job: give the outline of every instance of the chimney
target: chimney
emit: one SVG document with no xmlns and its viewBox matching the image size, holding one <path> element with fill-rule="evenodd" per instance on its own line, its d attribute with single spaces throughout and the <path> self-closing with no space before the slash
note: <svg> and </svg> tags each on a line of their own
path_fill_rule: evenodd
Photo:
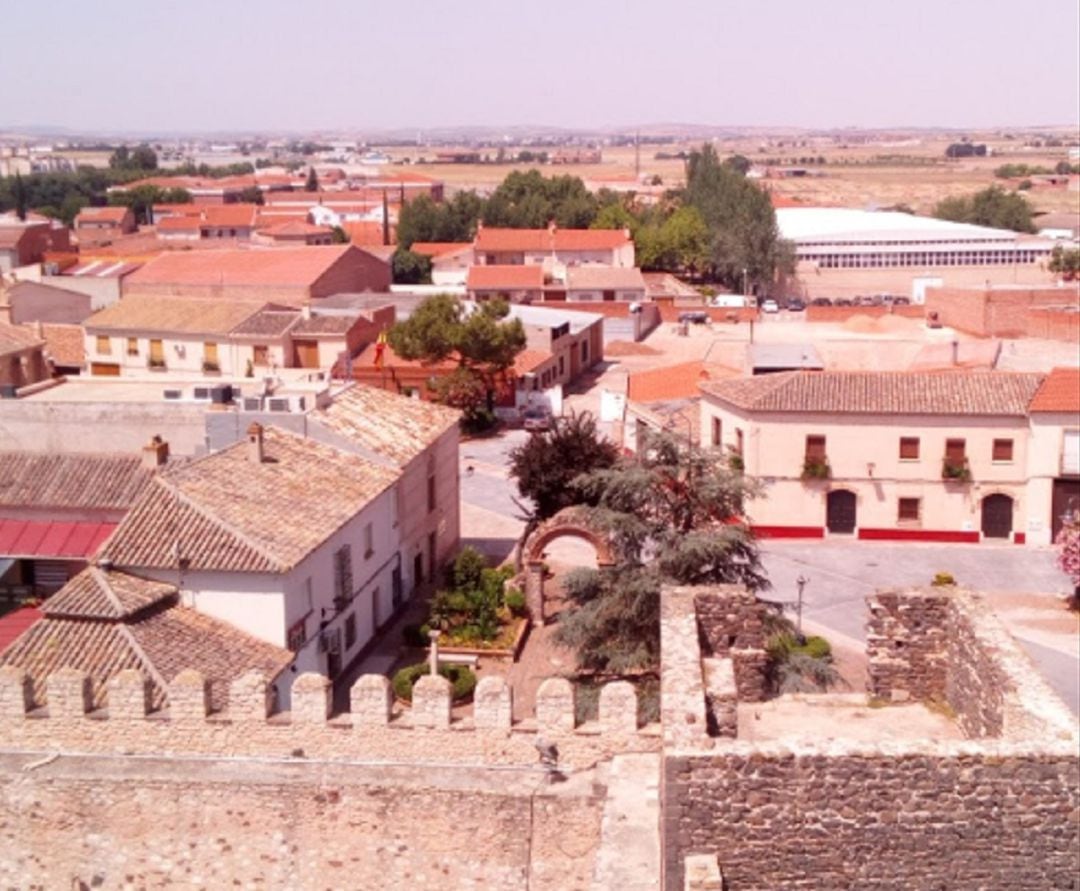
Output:
<svg viewBox="0 0 1080 891">
<path fill-rule="evenodd" d="M 248 442 L 248 460 L 254 464 L 259 464 L 263 463 L 264 457 L 264 443 L 263 438 L 264 430 L 263 426 L 254 421 L 248 428 L 247 432 Z"/>
<path fill-rule="evenodd" d="M 304 320 L 310 320 L 311 316 L 311 306 L 309 302 L 301 307 L 301 315 Z"/>
<path fill-rule="evenodd" d="M 955 339 L 951 343 L 951 361 L 954 366 L 959 364 L 959 341 Z"/>
<path fill-rule="evenodd" d="M 169 456 L 169 446 L 160 435 L 154 435 L 148 444 L 142 448 L 142 463 L 143 467 L 149 470 L 157 470 L 165 465 Z"/>
</svg>

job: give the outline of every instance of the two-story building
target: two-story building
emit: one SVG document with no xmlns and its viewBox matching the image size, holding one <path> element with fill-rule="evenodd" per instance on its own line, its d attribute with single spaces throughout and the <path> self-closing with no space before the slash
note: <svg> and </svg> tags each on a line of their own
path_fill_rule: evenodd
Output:
<svg viewBox="0 0 1080 891">
<path fill-rule="evenodd" d="M 134 213 L 131 208 L 122 206 L 110 207 L 86 207 L 79 212 L 74 221 L 75 232 L 81 246 L 91 246 L 109 242 L 119 236 L 135 232 L 137 227 Z"/>
<path fill-rule="evenodd" d="M 490 227 L 479 224 L 473 244 L 473 264 L 478 265 L 541 265 L 549 270 L 556 264 L 567 266 L 599 265 L 631 268 L 635 266 L 634 244 L 628 230 L 559 229 L 554 223 L 545 229 L 509 229 Z"/>
<path fill-rule="evenodd" d="M 1038 374 L 994 372 L 793 372 L 702 383 L 701 426 L 703 444 L 723 449 L 735 465 L 765 484 L 763 496 L 746 507 L 750 520 L 760 533 L 776 536 L 854 535 L 858 538 L 937 541 L 1024 540 L 1035 510 L 1029 501 L 1029 437 L 1028 408 L 1044 377 Z"/>
<path fill-rule="evenodd" d="M 1031 544 L 1049 544 L 1059 532 L 1066 517 L 1080 511 L 1080 368 L 1055 368 L 1042 383 L 1029 405 L 1030 439 L 1028 450 L 1028 500 L 1032 508 L 1028 516 L 1027 539 Z"/>
<path fill-rule="evenodd" d="M 252 424 L 244 441 L 157 475 L 102 550 L 99 560 L 104 567 L 176 586 L 181 603 L 294 654 L 285 683 L 277 687 L 280 700 L 286 702 L 291 674 L 313 670 L 335 678 L 392 615 L 403 569 L 399 548 L 400 522 L 395 491 L 401 471 L 282 429 Z"/>
</svg>

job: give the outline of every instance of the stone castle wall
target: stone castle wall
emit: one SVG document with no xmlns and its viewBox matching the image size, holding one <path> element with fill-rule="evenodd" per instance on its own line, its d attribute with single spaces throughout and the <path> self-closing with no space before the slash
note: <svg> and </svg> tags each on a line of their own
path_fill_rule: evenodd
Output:
<svg viewBox="0 0 1080 891">
<path fill-rule="evenodd" d="M 106 708 L 89 712 L 86 673 L 64 668 L 47 679 L 49 709 L 31 709 L 28 678 L 19 668 L 0 668 L 0 749 L 53 752 L 203 755 L 235 757 L 286 757 L 295 753 L 326 760 L 362 760 L 532 766 L 537 763 L 536 736 L 558 745 L 560 767 L 582 770 L 622 752 L 658 751 L 658 728 L 637 728 L 635 692 L 628 684 L 611 683 L 601 691 L 598 721 L 579 726 L 574 722 L 575 692 L 569 680 L 548 678 L 537 691 L 536 720 L 511 723 L 511 691 L 500 677 L 483 678 L 477 685 L 472 718 L 452 719 L 449 684 L 441 677 L 425 677 L 417 681 L 411 710 L 395 707 L 387 678 L 375 675 L 361 677 L 351 689 L 351 711 L 331 717 L 331 687 L 322 675 L 303 674 L 293 683 L 291 712 L 270 715 L 269 687 L 264 677 L 251 673 L 232 684 L 227 710 L 209 715 L 207 683 L 197 672 L 183 672 L 170 684 L 168 709 L 149 714 L 146 679 L 136 670 L 123 671 L 108 682 Z"/>
<path fill-rule="evenodd" d="M 1075 721 L 983 603 L 969 592 L 951 589 L 882 592 L 871 598 L 868 640 L 870 695 L 883 699 L 932 699 L 951 707 L 968 740 L 870 744 L 839 739 L 792 745 L 750 743 L 708 730 L 708 679 L 714 658 L 694 650 L 690 630 L 698 618 L 691 589 L 666 591 L 661 631 L 664 752 L 661 782 L 663 889 L 682 891 L 697 854 L 718 858 L 727 891 L 772 891 L 776 889 L 881 889 L 938 888 L 962 891 L 991 888 L 1036 889 L 1073 887 L 1080 870 L 1080 748 Z M 668 688 L 683 692 L 668 703 Z"/>
</svg>

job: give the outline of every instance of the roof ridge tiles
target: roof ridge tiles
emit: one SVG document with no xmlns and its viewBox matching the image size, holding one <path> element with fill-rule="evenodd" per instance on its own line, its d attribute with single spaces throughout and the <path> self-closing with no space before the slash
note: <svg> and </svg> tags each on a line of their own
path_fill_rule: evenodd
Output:
<svg viewBox="0 0 1080 891">
<path fill-rule="evenodd" d="M 116 609 L 118 618 L 123 619 L 126 613 L 126 609 L 120 599 L 110 585 L 105 574 L 98 566 L 91 564 L 89 567 L 91 577 L 107 601 Z"/>
</svg>

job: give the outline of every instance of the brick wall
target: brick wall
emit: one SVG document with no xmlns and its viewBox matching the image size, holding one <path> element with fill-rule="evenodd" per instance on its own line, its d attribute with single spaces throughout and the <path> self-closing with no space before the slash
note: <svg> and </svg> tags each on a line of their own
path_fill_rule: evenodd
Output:
<svg viewBox="0 0 1080 891">
<path fill-rule="evenodd" d="M 957 288 L 927 288 L 925 310 L 937 312 L 945 325 L 979 336 L 1008 337 L 1023 336 L 1027 331 L 1029 314 L 1036 307 L 1078 305 L 1077 289 L 1073 288 L 1044 287 L 999 289 Z"/>
<path fill-rule="evenodd" d="M 388 263 L 358 248 L 354 248 L 345 253 L 310 286 L 310 294 L 311 298 L 322 298 L 341 293 L 371 291 L 384 292 L 388 291 L 391 283 L 391 271 Z"/>
<path fill-rule="evenodd" d="M 1038 307 L 1028 310 L 1024 322 L 1024 332 L 1027 336 L 1076 344 L 1080 341 L 1080 312 L 1051 308 Z"/>
</svg>

